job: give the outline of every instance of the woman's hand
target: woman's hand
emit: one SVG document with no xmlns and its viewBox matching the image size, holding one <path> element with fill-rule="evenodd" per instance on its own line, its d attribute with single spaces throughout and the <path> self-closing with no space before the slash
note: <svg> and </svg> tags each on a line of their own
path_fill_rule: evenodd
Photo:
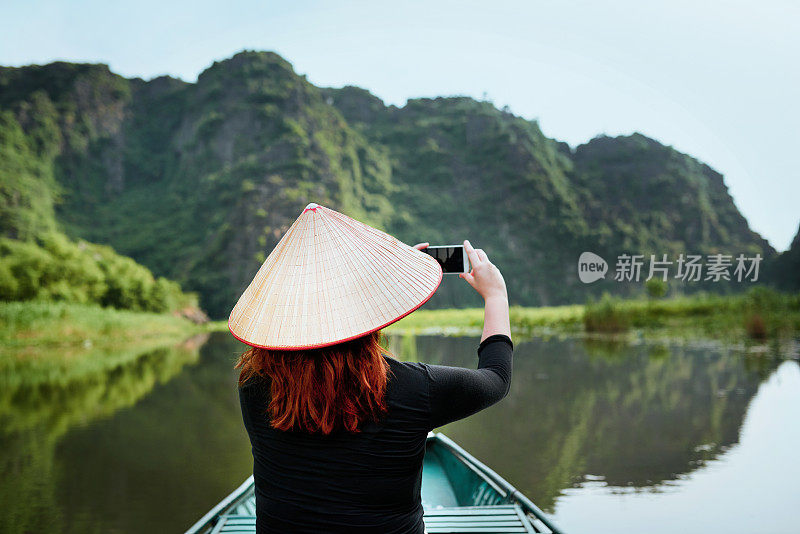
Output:
<svg viewBox="0 0 800 534">
<path fill-rule="evenodd" d="M 501 298 L 507 302 L 508 299 L 506 285 L 503 277 L 498 268 L 490 262 L 485 252 L 481 249 L 474 249 L 468 240 L 464 240 L 464 244 L 472 269 L 470 273 L 462 273 L 458 276 L 464 279 L 486 300 Z"/>
<path fill-rule="evenodd" d="M 421 250 L 428 247 L 429 245 L 428 241 L 423 243 L 420 243 L 413 246 L 413 248 L 418 249 L 416 250 Z"/>
<path fill-rule="evenodd" d="M 458 275 L 466 281 L 485 299 L 484 324 L 481 342 L 495 334 L 502 334 L 511 338 L 508 297 L 505 282 L 502 275 L 497 267 L 489 261 L 488 257 L 482 249 L 474 249 L 468 240 L 464 240 L 464 246 L 469 258 L 472 268 L 471 273 L 462 273 Z"/>
</svg>

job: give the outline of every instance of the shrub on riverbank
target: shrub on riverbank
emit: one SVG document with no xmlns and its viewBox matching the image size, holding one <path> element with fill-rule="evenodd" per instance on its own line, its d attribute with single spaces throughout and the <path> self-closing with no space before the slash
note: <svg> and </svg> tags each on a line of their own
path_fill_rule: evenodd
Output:
<svg viewBox="0 0 800 534">
<path fill-rule="evenodd" d="M 584 309 L 583 316 L 584 329 L 588 332 L 618 333 L 626 331 L 630 328 L 631 321 L 629 316 L 622 311 L 619 299 L 614 298 L 605 293 L 599 302 L 589 301 Z"/>
<path fill-rule="evenodd" d="M 156 277 L 145 267 L 127 257 L 116 254 L 110 247 L 88 243 L 84 241 L 74 242 L 62 234 L 50 232 L 29 241 L 0 238 L 0 299 L 8 301 L 63 301 L 142 311 L 162 312 L 197 306 L 197 295 L 184 292 L 177 283 L 162 277 Z"/>
</svg>

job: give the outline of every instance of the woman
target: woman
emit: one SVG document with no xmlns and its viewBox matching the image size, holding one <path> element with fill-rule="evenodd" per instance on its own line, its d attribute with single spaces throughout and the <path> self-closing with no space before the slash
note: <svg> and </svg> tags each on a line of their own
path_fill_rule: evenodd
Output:
<svg viewBox="0 0 800 534">
<path fill-rule="evenodd" d="M 390 236 L 332 210 L 311 203 L 293 225 L 264 264 L 230 316 L 231 333 L 253 346 L 239 358 L 239 392 L 244 423 L 253 447 L 257 532 L 424 533 L 421 478 L 427 433 L 434 428 L 468 416 L 501 400 L 508 394 L 513 366 L 507 293 L 503 277 L 484 252 L 463 241 L 473 270 L 459 275 L 485 299 L 485 316 L 477 370 L 395 360 L 381 346 L 381 328 L 409 313 L 429 299 L 441 281 L 441 269 L 429 255 L 418 252 L 429 243 L 408 247 Z M 402 265 L 398 269 L 370 267 L 369 257 L 382 256 L 382 265 Z M 337 322 L 339 316 L 360 309 L 357 319 Z M 347 291 L 335 290 L 338 272 L 341 276 Z M 353 294 L 349 306 L 337 305 L 345 294 Z M 396 276 L 392 286 L 386 282 L 386 276 Z M 350 254 L 350 247 L 360 247 L 359 254 Z M 337 271 L 337 260 L 349 268 Z"/>
</svg>

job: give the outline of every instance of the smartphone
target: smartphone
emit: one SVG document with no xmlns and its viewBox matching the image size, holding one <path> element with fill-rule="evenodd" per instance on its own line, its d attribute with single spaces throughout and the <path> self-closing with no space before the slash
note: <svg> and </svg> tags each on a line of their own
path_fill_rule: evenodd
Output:
<svg viewBox="0 0 800 534">
<path fill-rule="evenodd" d="M 438 261 L 442 268 L 444 274 L 456 274 L 469 272 L 469 264 L 467 255 L 463 245 L 445 245 L 443 246 L 429 246 L 421 250 L 421 251 L 430 255 Z"/>
</svg>

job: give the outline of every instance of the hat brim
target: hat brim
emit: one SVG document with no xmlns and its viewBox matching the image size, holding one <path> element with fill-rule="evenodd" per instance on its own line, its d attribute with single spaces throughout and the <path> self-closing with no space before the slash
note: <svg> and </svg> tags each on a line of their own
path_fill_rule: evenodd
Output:
<svg viewBox="0 0 800 534">
<path fill-rule="evenodd" d="M 416 310 L 432 297 L 443 279 L 443 268 L 435 258 L 400 241 L 393 236 L 334 210 L 311 203 L 287 231 L 265 261 L 234 307 L 228 319 L 228 329 L 235 338 L 253 347 L 275 350 L 300 350 L 326 347 L 361 337 L 392 324 Z"/>
<path fill-rule="evenodd" d="M 409 315 L 424 305 L 435 293 L 440 285 L 443 278 L 443 271 L 439 273 L 439 278 L 435 286 L 427 297 L 426 297 L 416 306 L 395 319 L 389 321 L 379 326 L 341 340 L 295 347 L 261 345 L 247 341 L 238 336 L 233 330 L 230 317 L 228 321 L 228 328 L 231 334 L 239 341 L 253 347 L 271 350 L 284 350 L 291 351 L 317 349 L 347 342 L 367 335 L 371 333 L 385 328 Z"/>
</svg>

